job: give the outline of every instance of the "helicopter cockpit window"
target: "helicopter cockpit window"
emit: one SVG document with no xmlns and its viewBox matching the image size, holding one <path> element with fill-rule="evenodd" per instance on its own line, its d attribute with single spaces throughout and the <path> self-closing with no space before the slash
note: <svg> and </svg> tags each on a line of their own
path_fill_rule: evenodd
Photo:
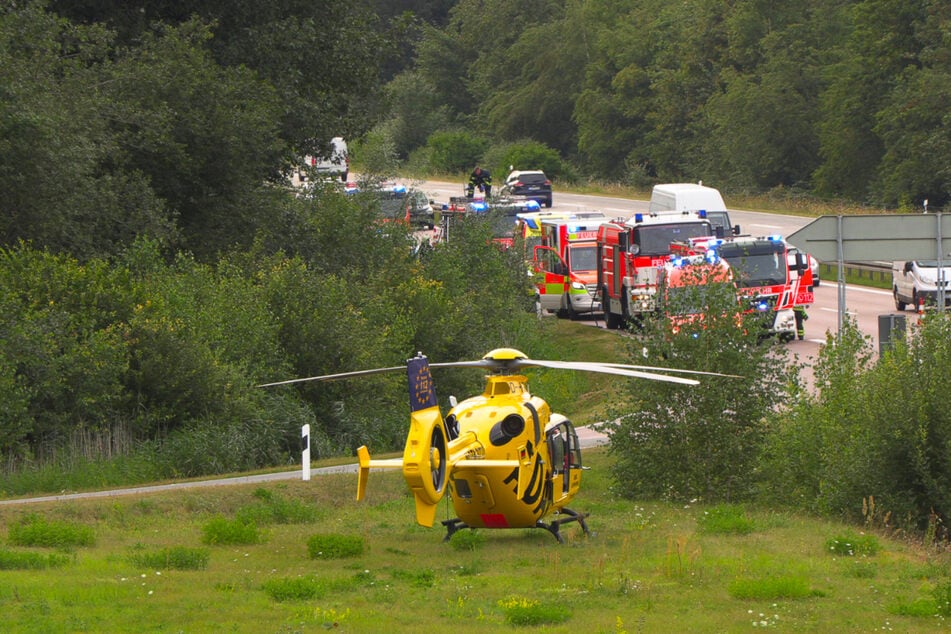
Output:
<svg viewBox="0 0 951 634">
<path fill-rule="evenodd" d="M 550 431 L 547 441 L 549 449 L 551 465 L 553 475 L 561 474 L 564 470 L 565 464 L 565 453 L 566 445 L 564 435 L 557 429 Z"/>
</svg>

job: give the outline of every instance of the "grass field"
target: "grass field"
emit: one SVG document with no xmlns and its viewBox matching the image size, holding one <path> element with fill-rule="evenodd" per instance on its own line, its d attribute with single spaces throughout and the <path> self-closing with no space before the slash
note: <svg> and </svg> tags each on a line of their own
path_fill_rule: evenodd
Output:
<svg viewBox="0 0 951 634">
<path fill-rule="evenodd" d="M 627 501 L 612 494 L 609 453 L 601 448 L 584 453 L 590 467 L 574 509 L 590 513 L 588 538 L 573 524 L 564 528 L 565 545 L 541 530 L 461 531 L 447 544 L 440 524 L 430 529 L 415 525 L 413 504 L 399 473 L 372 474 L 367 502 L 355 503 L 355 475 L 318 476 L 314 481 L 209 488 L 143 496 L 41 504 L 4 509 L 0 518 L 0 603 L 4 631 L 55 632 L 434 632 L 746 632 L 764 629 L 791 632 L 931 632 L 948 628 L 949 556 L 881 533 L 777 511 L 728 506 Z M 438 519 L 448 519 L 451 507 L 446 503 Z"/>
</svg>

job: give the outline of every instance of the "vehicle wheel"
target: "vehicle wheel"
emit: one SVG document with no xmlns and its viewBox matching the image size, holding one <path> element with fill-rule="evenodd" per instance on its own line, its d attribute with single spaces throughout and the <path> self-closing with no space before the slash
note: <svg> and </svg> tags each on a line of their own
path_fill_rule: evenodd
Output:
<svg viewBox="0 0 951 634">
<path fill-rule="evenodd" d="M 548 198 L 545 202 L 546 209 L 547 208 L 551 208 L 553 204 L 553 200 L 550 198 Z"/>
<path fill-rule="evenodd" d="M 893 288 L 893 293 L 895 302 L 896 310 L 900 311 L 904 311 L 906 307 L 906 303 L 900 300 L 898 296 L 897 287 Z"/>
<path fill-rule="evenodd" d="M 571 302 L 570 297 L 566 296 L 565 301 L 567 308 L 566 312 L 569 319 L 573 321 L 580 319 L 580 314 L 574 310 L 573 305 Z"/>
<path fill-rule="evenodd" d="M 913 290 L 912 300 L 913 310 L 916 312 L 920 311 L 919 310 L 920 305 L 919 303 L 919 299 L 917 295 L 917 290 Z"/>
</svg>

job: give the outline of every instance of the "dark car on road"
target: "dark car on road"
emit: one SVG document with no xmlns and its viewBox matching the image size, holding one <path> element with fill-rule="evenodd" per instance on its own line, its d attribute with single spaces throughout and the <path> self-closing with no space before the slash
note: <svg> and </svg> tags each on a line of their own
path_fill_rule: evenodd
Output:
<svg viewBox="0 0 951 634">
<path fill-rule="evenodd" d="M 501 188 L 500 194 L 504 196 L 522 197 L 536 201 L 550 208 L 552 204 L 552 189 L 550 180 L 542 170 L 528 170 L 526 171 L 513 171 L 509 174 Z"/>
</svg>

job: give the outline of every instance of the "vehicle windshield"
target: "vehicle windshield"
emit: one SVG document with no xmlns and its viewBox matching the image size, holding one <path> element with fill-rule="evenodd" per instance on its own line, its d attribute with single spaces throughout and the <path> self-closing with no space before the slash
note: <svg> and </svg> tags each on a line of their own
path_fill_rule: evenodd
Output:
<svg viewBox="0 0 951 634">
<path fill-rule="evenodd" d="M 569 264 L 572 270 L 577 271 L 593 271 L 597 269 L 597 248 L 595 244 L 587 244 L 585 245 L 570 246 Z"/>
<path fill-rule="evenodd" d="M 661 225 L 655 225 L 638 227 L 635 231 L 634 241 L 640 247 L 639 255 L 669 255 L 671 252 L 670 243 L 681 241 L 686 242 L 689 238 L 711 236 L 711 225 L 707 222 L 692 222 Z"/>
<path fill-rule="evenodd" d="M 387 218 L 396 218 L 401 219 L 405 217 L 407 207 L 406 192 L 379 192 L 380 202 L 380 207 L 382 215 Z"/>
<path fill-rule="evenodd" d="M 749 287 L 785 284 L 787 280 L 788 263 L 781 244 L 760 246 L 734 245 L 724 245 L 719 249 L 720 256 L 726 260 L 733 269 L 741 287 Z"/>
</svg>

